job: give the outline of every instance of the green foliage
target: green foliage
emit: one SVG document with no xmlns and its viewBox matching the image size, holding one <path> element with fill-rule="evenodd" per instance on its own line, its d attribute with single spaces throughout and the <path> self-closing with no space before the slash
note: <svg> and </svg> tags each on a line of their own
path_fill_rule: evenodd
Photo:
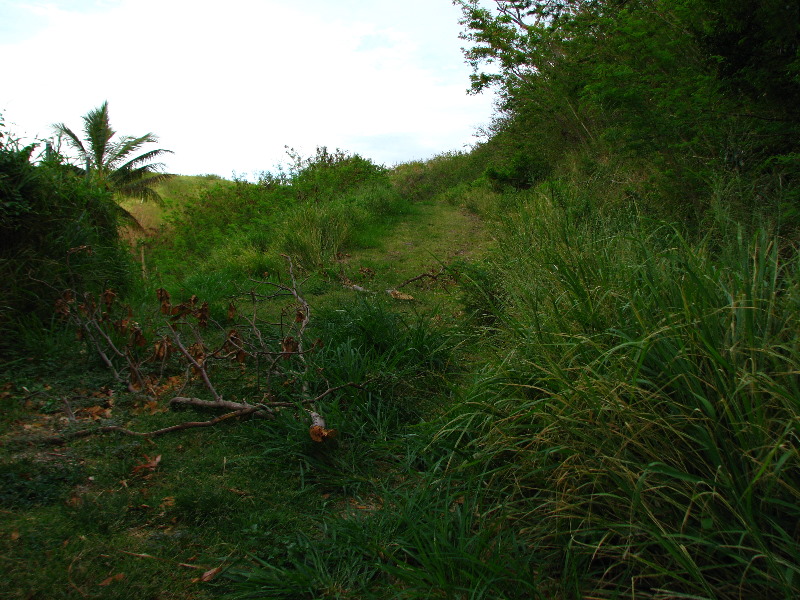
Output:
<svg viewBox="0 0 800 600">
<path fill-rule="evenodd" d="M 495 325 L 503 313 L 503 288 L 495 268 L 490 262 L 464 263 L 455 263 L 451 268 L 455 273 L 460 286 L 461 301 L 468 317 L 478 324 L 487 325 Z"/>
<path fill-rule="evenodd" d="M 339 598 L 477 598 L 537 598 L 536 579 L 523 547 L 507 532 L 495 533 L 482 518 L 485 513 L 479 493 L 454 481 L 429 477 L 415 477 L 403 488 L 378 490 L 380 495 L 364 498 L 358 508 L 346 507 L 326 515 L 317 535 L 301 534 L 286 543 L 284 551 L 259 562 L 253 570 L 232 572 L 236 590 L 228 598 L 317 598 L 321 596 Z"/>
<path fill-rule="evenodd" d="M 298 205 L 286 215 L 286 220 L 281 224 L 282 236 L 278 244 L 281 251 L 297 258 L 306 269 L 314 269 L 325 265 L 339 253 L 347 248 L 363 244 L 375 243 L 375 237 L 370 231 L 388 225 L 394 217 L 408 212 L 408 203 L 389 184 L 387 170 L 357 155 L 349 155 L 341 150 L 331 153 L 324 147 L 319 147 L 315 156 L 303 159 L 295 153 L 289 152 L 294 162 L 289 179 L 289 188 Z"/>
<path fill-rule="evenodd" d="M 83 471 L 79 464 L 67 461 L 39 462 L 29 460 L 10 463 L 0 462 L 0 506 L 7 508 L 27 508 L 38 505 L 46 505 L 65 500 L 68 493 L 72 486 L 79 482 L 83 476 Z"/>
<path fill-rule="evenodd" d="M 693 3 L 679 3 L 677 8 L 683 19 L 691 25 L 691 32 L 708 55 L 713 57 L 723 80 L 737 91 L 745 94 L 754 101 L 768 104 L 772 110 L 789 115 L 795 113 L 800 93 L 800 63 L 797 58 L 800 47 L 800 13 L 797 5 L 789 3 L 765 2 L 755 5 L 740 1 L 705 0 Z"/>
<path fill-rule="evenodd" d="M 262 174 L 258 183 L 244 181 L 220 182 L 202 191 L 197 198 L 184 200 L 167 214 L 168 234 L 153 251 L 159 273 L 185 285 L 183 278 L 189 276 L 182 253 L 189 253 L 197 262 L 189 271 L 195 274 L 206 269 L 221 270 L 236 276 L 251 276 L 274 271 L 282 253 L 290 255 L 305 269 L 313 271 L 327 264 L 346 248 L 379 244 L 380 232 L 397 217 L 410 211 L 409 203 L 390 184 L 386 170 L 357 155 L 349 155 L 340 150 L 330 154 L 323 146 L 314 157 L 303 159 L 291 152 L 294 164 L 289 174 Z"/>
<path fill-rule="evenodd" d="M 280 209 L 286 210 L 288 194 L 278 190 L 271 190 L 259 185 L 240 180 L 233 183 L 221 182 L 201 191 L 198 197 L 185 200 L 168 214 L 167 220 L 171 227 L 171 250 L 199 255 L 207 254 L 211 249 L 233 238 L 249 238 L 255 241 L 269 238 L 274 228 L 274 214 Z"/>
<path fill-rule="evenodd" d="M 394 168 L 390 175 L 392 181 L 397 190 L 405 197 L 412 201 L 429 201 L 441 194 L 446 193 L 460 184 L 469 184 L 479 178 L 486 165 L 487 155 L 479 148 L 471 153 L 453 152 L 444 153 L 425 161 L 418 161 L 401 164 Z"/>
<path fill-rule="evenodd" d="M 453 345 L 451 337 L 432 323 L 430 317 L 422 315 L 406 317 L 389 309 L 383 302 L 362 300 L 327 309 L 319 315 L 315 330 L 326 343 L 326 347 L 320 354 L 320 360 L 326 363 L 336 365 L 336 361 L 328 361 L 328 354 L 337 355 L 343 351 L 356 353 L 354 359 L 344 361 L 341 372 L 338 367 L 326 367 L 329 379 L 338 383 L 378 376 L 383 383 L 379 386 L 387 392 L 397 386 L 420 390 L 429 389 L 431 382 L 425 378 L 433 373 L 446 373 L 452 357 Z"/>
<path fill-rule="evenodd" d="M 387 170 L 356 154 L 351 155 L 340 149 L 330 152 L 325 146 L 317 147 L 315 156 L 305 158 L 290 148 L 288 153 L 293 163 L 290 168 L 289 178 L 295 197 L 301 201 L 323 202 L 332 198 L 349 192 L 367 184 L 383 180 Z"/>
<path fill-rule="evenodd" d="M 741 176 L 755 183 L 747 193 L 727 197 L 735 213 L 757 211 L 774 219 L 782 209 L 788 226 L 795 226 L 796 162 L 774 159 L 795 154 L 798 136 L 797 89 L 797 8 L 786 8 L 782 2 L 767 3 L 755 10 L 747 3 L 693 2 L 597 2 L 503 1 L 493 11 L 474 0 L 460 0 L 466 40 L 472 43 L 465 55 L 474 68 L 473 91 L 496 85 L 501 97 L 501 115 L 489 130 L 492 144 L 505 161 L 486 172 L 494 182 L 524 188 L 557 170 L 574 154 L 605 160 L 612 154 L 632 165 L 648 164 L 652 171 L 639 185 L 648 188 L 655 207 L 699 222 L 713 206 L 709 199 L 720 186 L 734 185 Z M 483 63 L 491 67 L 481 73 Z"/>
<path fill-rule="evenodd" d="M 548 176 L 551 171 L 551 167 L 545 159 L 527 152 L 521 151 L 514 154 L 507 165 L 499 168 L 493 166 L 487 167 L 486 176 L 495 188 L 501 189 L 508 187 L 518 190 L 528 189 Z"/>
<path fill-rule="evenodd" d="M 12 140 L 6 139 L 0 149 L 0 184 L 2 191 L 0 206 L 0 275 L 7 283 L 0 297 L 0 329 L 3 333 L 0 349 L 4 352 L 17 345 L 16 332 L 25 319 L 37 319 L 43 323 L 49 323 L 53 313 L 53 302 L 65 288 L 97 288 L 107 285 L 122 289 L 128 284 L 129 260 L 119 241 L 116 218 L 117 210 L 110 193 L 79 176 L 69 167 L 52 158 L 35 165 L 31 162 L 34 146 L 21 148 Z"/>
</svg>

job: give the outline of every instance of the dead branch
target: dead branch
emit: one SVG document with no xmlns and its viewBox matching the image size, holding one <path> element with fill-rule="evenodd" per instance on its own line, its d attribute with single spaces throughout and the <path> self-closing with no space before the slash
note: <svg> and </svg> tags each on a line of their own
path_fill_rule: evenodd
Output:
<svg viewBox="0 0 800 600">
<path fill-rule="evenodd" d="M 254 406 L 245 409 L 234 411 L 207 421 L 193 422 L 187 422 L 148 432 L 136 432 L 120 426 L 106 426 L 66 433 L 56 436 L 39 438 L 32 440 L 39 443 L 60 445 L 72 440 L 85 438 L 93 435 L 116 432 L 131 436 L 150 438 L 178 431 L 196 428 L 212 427 L 224 421 L 234 418 L 247 416 L 264 409 Z"/>
<path fill-rule="evenodd" d="M 358 389 L 365 389 L 363 385 L 352 382 L 348 383 L 326 389 L 325 391 L 313 398 L 305 399 L 298 402 L 278 401 L 262 402 L 254 404 L 236 402 L 223 400 L 222 399 L 210 401 L 197 398 L 175 397 L 169 401 L 169 405 L 188 406 L 193 406 L 208 409 L 219 408 L 229 410 L 240 411 L 254 408 L 258 411 L 262 411 L 274 415 L 275 409 L 296 407 L 298 404 L 305 405 L 311 405 L 320 401 L 328 395 L 344 388 L 351 387 Z M 259 416 L 257 411 L 254 416 Z"/>
<path fill-rule="evenodd" d="M 426 272 L 411 278 L 398 285 L 395 289 L 399 290 L 401 288 L 413 282 L 420 280 L 424 278 L 430 278 L 436 282 L 440 276 L 445 273 L 447 269 L 443 266 L 439 272 L 434 274 L 435 273 Z"/>
<path fill-rule="evenodd" d="M 211 382 L 206 369 L 206 360 L 199 362 L 185 347 L 181 341 L 177 330 L 169 323 L 169 328 L 172 335 L 172 339 L 175 343 L 181 353 L 190 365 L 192 365 L 200 375 L 206 387 L 213 396 L 216 401 L 222 401 L 222 399 Z"/>
<path fill-rule="evenodd" d="M 205 400 L 197 398 L 179 397 L 174 397 L 169 402 L 170 406 L 190 406 L 208 409 L 214 409 L 216 408 L 237 411 L 247 411 L 252 410 L 255 416 L 272 416 L 273 411 L 269 405 L 261 404 L 255 405 L 223 400 Z M 263 415 L 258 413 L 264 413 Z"/>
<path fill-rule="evenodd" d="M 277 290 L 274 294 L 257 298 L 273 298 L 278 295 L 291 296 L 295 303 L 281 315 L 279 338 L 263 336 L 257 315 L 255 291 L 249 292 L 254 305 L 251 318 L 244 317 L 248 326 L 241 330 L 238 325 L 228 332 L 222 345 L 213 351 L 206 347 L 205 335 L 201 333 L 210 324 L 222 333 L 225 328 L 210 317 L 207 301 L 199 305 L 196 295 L 176 306 L 171 305 L 168 292 L 162 288 L 156 291 L 164 321 L 151 355 L 143 357 L 137 349 L 145 347 L 146 341 L 128 306 L 128 316 L 112 322 L 112 305 L 116 293 L 107 289 L 97 302 L 89 293 L 83 295 L 84 304 L 71 309 L 78 295 L 74 290 L 66 290 L 56 305 L 57 313 L 79 326 L 87 342 L 98 353 L 117 381 L 127 387 L 128 391 L 155 400 L 144 392 L 156 395 L 157 382 L 163 377 L 169 355 L 180 357 L 179 363 L 185 370 L 183 388 L 168 402 L 171 407 L 188 406 L 205 409 L 221 409 L 229 412 L 207 421 L 190 421 L 152 431 L 139 432 L 115 425 L 101 426 L 37 439 L 41 443 L 61 444 L 97 434 L 112 433 L 148 438 L 184 430 L 214 426 L 229 419 L 247 416 L 258 418 L 273 418 L 278 410 L 294 408 L 307 413 L 311 421 L 311 438 L 318 443 L 334 436 L 335 430 L 326 428 L 325 420 L 317 411 L 316 405 L 331 394 L 346 387 L 364 389 L 362 385 L 352 382 L 332 387 L 326 381 L 327 389 L 314 397 L 309 392 L 308 362 L 305 355 L 316 351 L 319 347 L 316 341 L 310 348 L 304 348 L 304 336 L 311 317 L 311 308 L 300 292 L 293 262 L 290 256 L 283 255 L 288 264 L 289 280 L 286 284 L 266 281 L 259 282 Z M 210 364 L 227 358 L 242 363 L 247 356 L 255 358 L 265 357 L 269 360 L 268 382 L 273 374 L 287 376 L 287 384 L 298 381 L 303 385 L 296 397 L 274 402 L 267 394 L 265 402 L 251 403 L 224 400 L 211 379 Z M 198 377 L 212 398 L 208 400 L 180 395 L 189 381 L 191 371 Z M 142 369 L 148 362 L 161 367 L 157 379 L 144 376 Z M 65 413 L 71 421 L 75 420 L 71 405 L 65 401 Z M 120 341 L 112 334 L 115 329 L 120 335 L 128 334 L 127 341 Z M 125 364 L 119 368 L 113 362 L 118 359 Z M 283 318 L 288 315 L 294 317 L 287 323 Z M 229 308 L 229 313 L 235 315 L 235 307 Z M 187 340 L 193 339 L 195 343 L 190 346 Z M 296 356 L 297 362 L 287 360 Z"/>
<path fill-rule="evenodd" d="M 35 439 L 37 443 L 60 445 L 72 440 L 85 438 L 93 435 L 109 433 L 120 433 L 128 436 L 151 438 L 183 430 L 212 427 L 229 419 L 247 416 L 266 418 L 273 418 L 277 408 L 294 407 L 296 403 L 280 402 L 261 403 L 254 405 L 222 400 L 207 401 L 198 398 L 176 397 L 170 400 L 170 405 L 192 406 L 203 408 L 224 408 L 233 411 L 207 421 L 190 421 L 148 432 L 136 432 L 120 426 L 105 426 L 65 433 L 60 435 Z M 326 428 L 326 422 L 320 414 L 312 410 L 307 410 L 311 423 L 312 440 L 319 441 L 335 436 L 334 430 Z M 338 390 L 348 387 L 364 389 L 362 385 L 351 382 L 325 390 L 314 398 L 301 403 L 311 404 Z"/>
</svg>

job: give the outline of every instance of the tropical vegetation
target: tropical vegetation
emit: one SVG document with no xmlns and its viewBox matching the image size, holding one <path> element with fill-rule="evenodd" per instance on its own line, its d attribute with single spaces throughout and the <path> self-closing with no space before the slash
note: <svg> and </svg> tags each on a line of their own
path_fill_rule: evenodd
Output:
<svg viewBox="0 0 800 600">
<path fill-rule="evenodd" d="M 181 176 L 157 184 L 166 206 L 148 215 L 153 228 L 118 236 L 111 194 L 54 156 L 41 160 L 5 135 L 0 153 L 4 277 L 15 284 L 2 300 L 4 334 L 0 463 L 0 549 L 6 573 L 0 588 L 9 598 L 576 598 L 698 599 L 793 598 L 800 596 L 800 298 L 798 184 L 800 29 L 797 6 L 781 3 L 631 1 L 459 0 L 475 93 L 493 85 L 501 97 L 495 120 L 474 148 L 386 168 L 360 155 L 321 147 L 309 158 L 290 150 L 290 167 L 252 182 Z M 146 206 L 131 201 L 126 208 L 142 216 Z M 39 298 L 34 319 L 25 298 Z"/>
<path fill-rule="evenodd" d="M 160 202 L 161 198 L 155 188 L 156 184 L 167 179 L 171 175 L 161 172 L 164 164 L 152 162 L 157 158 L 172 151 L 158 148 L 142 151 L 146 145 L 158 143 L 158 137 L 152 133 L 136 136 L 123 135 L 114 140 L 117 133 L 111 126 L 107 101 L 83 116 L 83 139 L 64 123 L 59 123 L 53 126 L 59 140 L 65 141 L 70 149 L 76 153 L 79 170 L 96 185 L 109 190 L 120 196 Z"/>
</svg>

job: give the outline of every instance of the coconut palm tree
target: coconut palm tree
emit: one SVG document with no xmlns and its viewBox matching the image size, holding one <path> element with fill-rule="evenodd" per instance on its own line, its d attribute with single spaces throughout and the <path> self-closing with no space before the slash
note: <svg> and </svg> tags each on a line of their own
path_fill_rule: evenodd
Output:
<svg viewBox="0 0 800 600">
<path fill-rule="evenodd" d="M 163 164 L 150 162 L 155 158 L 172 151 L 163 149 L 152 149 L 138 154 L 144 145 L 158 142 L 158 137 L 151 133 L 138 137 L 132 136 L 120 136 L 115 140 L 116 131 L 110 125 L 107 100 L 99 107 L 88 112 L 83 118 L 83 139 L 63 123 L 54 124 L 54 130 L 77 154 L 82 165 L 81 169 L 85 175 L 96 183 L 115 193 L 119 197 L 133 197 L 162 203 L 162 199 L 152 186 L 172 176 L 161 171 Z"/>
</svg>

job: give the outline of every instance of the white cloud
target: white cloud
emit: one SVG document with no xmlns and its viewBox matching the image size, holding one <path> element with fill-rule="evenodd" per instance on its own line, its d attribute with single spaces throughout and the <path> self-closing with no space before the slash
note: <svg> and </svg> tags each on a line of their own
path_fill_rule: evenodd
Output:
<svg viewBox="0 0 800 600">
<path fill-rule="evenodd" d="M 251 173 L 270 168 L 284 159 L 284 144 L 310 155 L 316 145 L 337 146 L 387 164 L 425 157 L 471 143 L 474 130 L 490 118 L 492 98 L 467 96 L 469 69 L 460 57 L 458 11 L 447 2 L 374 0 L 370 2 L 310 0 L 302 4 L 276 0 L 118 0 L 110 2 L 63 2 L 31 4 L 0 3 L 0 22 L 8 10 L 32 33 L 0 45 L 6 63 L 0 108 L 19 134 L 48 136 L 51 123 L 61 121 L 79 129 L 81 116 L 107 98 L 114 127 L 125 134 L 157 133 L 163 146 L 176 152 L 166 158 L 168 170 L 181 173 Z"/>
</svg>

